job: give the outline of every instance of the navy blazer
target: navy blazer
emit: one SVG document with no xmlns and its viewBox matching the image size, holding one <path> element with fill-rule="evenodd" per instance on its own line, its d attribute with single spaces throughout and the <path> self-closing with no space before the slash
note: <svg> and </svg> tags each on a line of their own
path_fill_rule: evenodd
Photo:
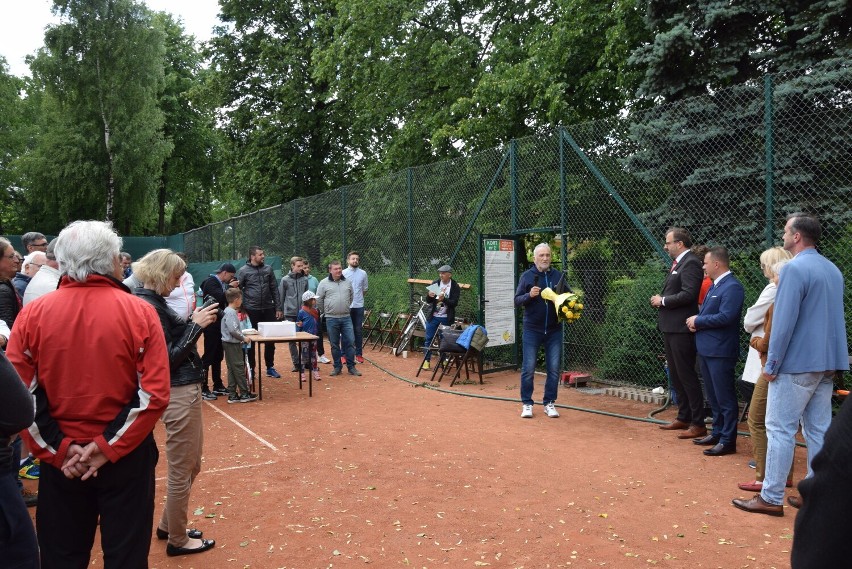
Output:
<svg viewBox="0 0 852 569">
<path fill-rule="evenodd" d="M 718 284 L 711 287 L 695 320 L 696 334 L 696 347 L 699 355 L 709 357 L 719 357 L 738 358 L 740 353 L 739 345 L 740 329 L 740 324 L 745 294 L 744 287 L 732 274 L 728 274 Z"/>
</svg>

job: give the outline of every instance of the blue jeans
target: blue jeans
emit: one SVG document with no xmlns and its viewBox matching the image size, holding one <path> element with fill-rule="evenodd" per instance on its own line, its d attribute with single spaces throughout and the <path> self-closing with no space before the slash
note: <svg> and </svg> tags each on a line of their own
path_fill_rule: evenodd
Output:
<svg viewBox="0 0 852 569">
<path fill-rule="evenodd" d="M 434 316 L 432 319 L 426 322 L 425 333 L 425 346 L 424 344 L 425 351 L 424 356 L 427 361 L 431 356 L 431 352 L 428 348 L 432 343 L 434 336 L 440 325 L 448 325 L 448 318 L 444 317 Z"/>
<path fill-rule="evenodd" d="M 803 432 L 807 445 L 807 477 L 812 477 L 811 460 L 822 448 L 825 434 L 831 422 L 831 399 L 834 371 L 789 374 L 780 373 L 769 385 L 765 423 L 768 441 L 766 460 L 766 468 L 761 495 L 765 501 L 777 505 L 783 504 L 785 483 L 794 457 L 795 437 L 801 418 Z"/>
<path fill-rule="evenodd" d="M 559 380 L 562 343 L 562 329 L 547 333 L 543 333 L 524 330 L 522 340 L 521 397 L 523 404 L 532 405 L 533 401 L 532 397 L 534 389 L 534 374 L 537 355 L 539 348 L 543 346 L 545 351 L 546 377 L 543 401 L 544 405 L 556 401 Z"/>
<path fill-rule="evenodd" d="M 342 370 L 341 353 L 341 341 L 348 369 L 354 369 L 356 363 L 355 359 L 354 336 L 352 321 L 351 317 L 326 317 L 326 324 L 332 355 L 334 370 Z"/>
<path fill-rule="evenodd" d="M 350 316 L 352 324 L 354 336 L 353 344 L 354 342 L 355 355 L 362 356 L 363 342 L 363 326 L 365 307 L 360 307 L 358 308 L 350 308 Z"/>
</svg>

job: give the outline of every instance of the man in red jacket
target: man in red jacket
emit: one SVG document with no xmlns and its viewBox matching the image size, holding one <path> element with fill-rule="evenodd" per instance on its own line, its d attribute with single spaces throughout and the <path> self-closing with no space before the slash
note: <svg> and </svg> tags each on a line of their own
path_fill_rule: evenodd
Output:
<svg viewBox="0 0 852 569">
<path fill-rule="evenodd" d="M 40 496 L 36 525 L 43 569 L 87 566 L 99 522 L 105 568 L 146 568 L 152 530 L 154 503 L 154 471 L 159 455 L 151 432 L 169 401 L 169 362 L 162 328 L 154 308 L 130 293 L 120 282 L 121 268 L 119 256 L 122 241 L 107 222 L 77 221 L 65 228 L 57 238 L 55 249 L 63 275 L 57 290 L 28 304 L 19 316 L 6 352 L 35 400 L 35 421 L 23 434 L 33 454 L 41 460 Z"/>
</svg>

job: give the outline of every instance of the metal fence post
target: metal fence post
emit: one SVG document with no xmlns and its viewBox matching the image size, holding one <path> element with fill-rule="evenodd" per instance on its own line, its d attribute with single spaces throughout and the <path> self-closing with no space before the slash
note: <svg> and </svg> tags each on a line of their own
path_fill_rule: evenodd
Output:
<svg viewBox="0 0 852 569">
<path fill-rule="evenodd" d="M 512 233 L 516 232 L 518 228 L 518 203 L 517 164 L 517 141 L 513 139 L 510 143 L 509 150 L 510 180 L 511 210 L 511 221 Z"/>
<path fill-rule="evenodd" d="M 774 239 L 773 203 L 774 199 L 774 159 L 773 136 L 773 93 L 772 76 L 768 73 L 764 78 L 764 117 L 765 151 L 765 243 L 767 248 L 772 246 Z"/>
<path fill-rule="evenodd" d="M 414 276 L 413 243 L 413 169 L 409 167 L 406 171 L 406 181 L 408 205 L 407 226 L 408 254 L 408 275 L 410 279 Z"/>
<path fill-rule="evenodd" d="M 347 186 L 344 186 L 341 190 L 341 201 L 342 223 L 342 244 L 341 259 L 346 259 L 347 244 L 346 233 L 346 223 L 347 213 L 346 209 L 347 197 Z"/>
</svg>

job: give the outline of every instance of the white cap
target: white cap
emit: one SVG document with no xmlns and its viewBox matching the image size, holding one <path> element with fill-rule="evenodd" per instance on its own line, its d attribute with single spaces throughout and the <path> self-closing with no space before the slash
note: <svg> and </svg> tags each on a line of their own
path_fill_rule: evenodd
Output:
<svg viewBox="0 0 852 569">
<path fill-rule="evenodd" d="M 302 299 L 303 303 L 316 298 L 316 294 L 309 290 L 302 295 Z"/>
</svg>

